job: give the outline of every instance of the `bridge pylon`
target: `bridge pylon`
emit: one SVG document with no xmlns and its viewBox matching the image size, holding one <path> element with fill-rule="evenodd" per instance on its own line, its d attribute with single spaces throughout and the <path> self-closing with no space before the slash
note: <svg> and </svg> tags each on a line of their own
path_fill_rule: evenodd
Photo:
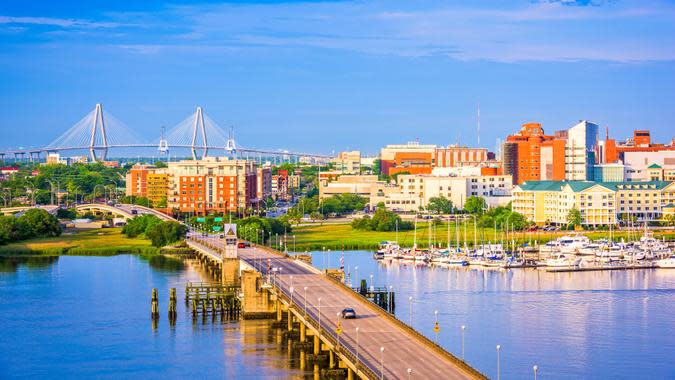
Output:
<svg viewBox="0 0 675 380">
<path fill-rule="evenodd" d="M 234 136 L 234 130 L 235 129 L 231 128 L 229 133 L 227 142 L 225 148 L 225 150 L 231 154 L 236 154 L 237 148 L 236 142 Z"/>
<path fill-rule="evenodd" d="M 165 128 L 166 127 L 162 126 L 162 130 L 158 148 L 158 151 L 162 154 L 168 154 L 169 150 L 169 147 L 168 142 L 165 137 Z"/>
<path fill-rule="evenodd" d="M 101 150 L 101 155 L 100 160 L 105 162 L 108 150 L 108 142 L 106 134 L 105 124 L 101 103 L 96 103 L 95 112 L 90 131 L 89 147 L 90 157 L 93 162 L 98 161 L 96 153 L 97 148 Z M 100 136 L 101 145 L 97 147 L 97 131 Z"/>
<path fill-rule="evenodd" d="M 208 151 L 208 146 L 203 114 L 201 107 L 197 107 L 197 112 L 195 113 L 195 117 L 193 125 L 192 137 L 191 142 L 191 151 L 193 159 L 197 161 L 197 149 L 203 149 L 201 158 L 203 159 L 207 157 Z M 198 133 L 200 133 L 202 138 L 202 144 L 203 145 L 199 146 L 198 139 Z"/>
</svg>

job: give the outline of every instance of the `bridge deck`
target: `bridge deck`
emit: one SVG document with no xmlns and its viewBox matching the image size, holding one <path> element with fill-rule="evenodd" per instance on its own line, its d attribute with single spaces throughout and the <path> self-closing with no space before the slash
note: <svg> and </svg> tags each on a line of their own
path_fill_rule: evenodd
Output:
<svg viewBox="0 0 675 380">
<path fill-rule="evenodd" d="M 347 320 L 340 319 L 343 331 L 340 336 L 341 344 L 352 352 L 356 353 L 356 327 L 359 327 L 359 359 L 374 372 L 380 375 L 382 355 L 379 348 L 384 347 L 384 378 L 389 379 L 408 379 L 408 368 L 412 369 L 414 378 L 433 379 L 459 379 L 484 378 L 477 372 L 473 371 L 457 359 L 451 360 L 448 354 L 443 354 L 408 329 L 402 327 L 383 311 L 378 309 L 354 292 L 335 283 L 325 276 L 317 273 L 293 260 L 258 248 L 239 249 L 239 257 L 262 273 L 267 275 L 268 259 L 273 267 L 283 268 L 276 275 L 276 282 L 283 293 L 290 294 L 289 287 L 294 286 L 294 303 L 304 306 L 304 287 L 307 286 L 307 311 L 309 316 L 317 322 L 321 317 L 321 328 L 335 336 L 338 319 L 337 315 L 344 307 L 351 307 L 356 311 L 358 318 Z M 209 243 L 216 246 L 224 244 L 220 238 L 208 237 Z"/>
</svg>

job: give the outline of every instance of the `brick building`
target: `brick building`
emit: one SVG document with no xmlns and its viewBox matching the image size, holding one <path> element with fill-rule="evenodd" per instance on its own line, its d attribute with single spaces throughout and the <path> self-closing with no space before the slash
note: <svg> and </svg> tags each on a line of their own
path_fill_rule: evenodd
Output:
<svg viewBox="0 0 675 380">
<path fill-rule="evenodd" d="M 201 160 L 186 160 L 168 163 L 169 184 L 168 207 L 183 212 L 195 213 L 197 215 L 204 215 L 217 212 L 236 212 L 251 207 L 257 200 L 256 171 L 253 161 L 237 160 L 219 157 L 208 157 Z"/>
</svg>

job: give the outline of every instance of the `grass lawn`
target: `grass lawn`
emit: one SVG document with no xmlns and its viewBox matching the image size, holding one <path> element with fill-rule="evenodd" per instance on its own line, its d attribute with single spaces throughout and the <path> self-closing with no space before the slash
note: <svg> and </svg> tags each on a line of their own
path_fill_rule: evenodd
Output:
<svg viewBox="0 0 675 380">
<path fill-rule="evenodd" d="M 381 241 L 396 241 L 396 232 L 381 232 L 353 230 L 349 224 L 317 224 L 294 227 L 292 234 L 288 238 L 288 249 L 293 250 L 294 237 L 297 251 L 329 249 L 333 250 L 348 249 L 375 249 Z M 518 232 L 513 235 L 517 244 L 540 242 L 545 242 L 572 232 L 568 231 L 546 232 L 538 231 L 536 232 Z M 448 225 L 444 223 L 432 229 L 432 241 L 437 245 L 446 246 L 448 238 Z M 417 244 L 420 248 L 429 246 L 429 223 L 418 223 L 417 232 Z M 482 235 L 485 242 L 498 240 L 502 240 L 502 233 L 491 228 L 487 228 L 482 231 L 478 227 L 477 232 L 477 240 L 480 245 Z M 463 245 L 466 236 L 467 243 L 470 247 L 474 240 L 474 229 L 472 223 L 467 223 L 465 235 L 464 225 L 460 227 L 460 245 Z M 413 231 L 403 231 L 398 233 L 398 241 L 401 246 L 409 247 L 413 245 Z M 608 231 L 581 231 L 591 239 L 608 238 Z M 613 231 L 613 238 L 616 242 L 622 238 L 628 241 L 628 233 L 623 231 Z M 675 230 L 664 233 L 656 231 L 655 236 L 659 238 L 663 236 L 668 240 L 675 238 Z M 450 241 L 452 246 L 456 244 L 456 231 L 454 223 L 450 223 Z M 631 236 L 632 240 L 640 237 L 642 233 L 633 232 Z"/>
<path fill-rule="evenodd" d="M 121 233 L 121 228 L 107 228 L 105 229 L 79 230 L 68 230 L 58 237 L 36 238 L 9 244 L 4 246 L 0 246 L 0 255 L 24 254 L 29 253 L 79 254 L 94 253 L 106 253 L 143 250 L 152 246 L 149 240 L 138 238 L 128 238 Z"/>
</svg>

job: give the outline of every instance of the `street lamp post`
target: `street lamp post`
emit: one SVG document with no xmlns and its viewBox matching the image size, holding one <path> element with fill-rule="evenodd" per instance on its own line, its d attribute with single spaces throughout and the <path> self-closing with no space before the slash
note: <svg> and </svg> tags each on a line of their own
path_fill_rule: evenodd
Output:
<svg viewBox="0 0 675 380">
<path fill-rule="evenodd" d="M 358 275 L 358 266 L 355 266 L 355 276 L 358 284 L 360 281 Z"/>
<path fill-rule="evenodd" d="M 436 310 L 434 311 L 435 319 L 435 327 L 439 326 L 438 325 L 438 310 Z M 438 344 L 438 337 L 439 329 L 437 328 L 435 328 L 435 343 Z"/>
<path fill-rule="evenodd" d="M 539 366 L 535 365 L 533 367 L 534 376 L 534 380 L 537 380 L 537 377 L 538 367 Z"/>
<path fill-rule="evenodd" d="M 340 318 L 341 314 L 339 311 L 336 316 L 337 316 L 336 321 L 336 329 L 339 327 L 340 323 Z M 336 331 L 337 339 L 337 347 L 339 350 L 340 346 L 340 336 L 341 334 Z"/>
<path fill-rule="evenodd" d="M 384 378 L 384 358 L 383 354 L 384 350 L 384 347 L 380 347 L 381 357 L 381 380 L 385 379 Z"/>
<path fill-rule="evenodd" d="M 304 288 L 304 315 L 306 319 L 307 313 L 307 291 L 308 287 L 306 285 Z"/>
<path fill-rule="evenodd" d="M 319 297 L 318 300 L 318 307 L 319 331 L 319 339 L 321 339 L 321 303 L 321 297 Z"/>
<path fill-rule="evenodd" d="M 356 327 L 355 331 L 356 333 L 356 363 L 357 375 L 358 377 L 359 367 L 359 327 Z"/>
<path fill-rule="evenodd" d="M 411 380 L 411 376 L 413 371 L 411 370 L 413 369 L 409 368 L 407 370 L 408 376 L 408 380 Z"/>
<path fill-rule="evenodd" d="M 411 295 L 409 298 L 409 324 L 412 328 L 413 316 L 413 306 L 412 304 L 413 298 Z"/>
<path fill-rule="evenodd" d="M 293 304 L 293 297 L 294 289 L 292 285 L 289 290 L 290 292 L 290 303 L 292 307 Z"/>
<path fill-rule="evenodd" d="M 497 380 L 500 380 L 500 352 L 501 346 L 499 345 L 496 346 L 497 356 Z"/>
<path fill-rule="evenodd" d="M 371 292 L 374 292 L 374 284 L 373 280 L 374 276 L 372 273 L 370 276 L 370 286 Z"/>
</svg>

